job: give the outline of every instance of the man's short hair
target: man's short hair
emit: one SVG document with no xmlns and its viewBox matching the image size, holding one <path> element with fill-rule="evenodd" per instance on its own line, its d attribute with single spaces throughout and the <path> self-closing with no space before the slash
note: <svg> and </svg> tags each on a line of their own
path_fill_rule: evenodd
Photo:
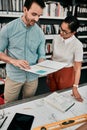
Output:
<svg viewBox="0 0 87 130">
<path fill-rule="evenodd" d="M 44 0 L 25 0 L 24 7 L 28 8 L 27 9 L 28 11 L 33 3 L 37 3 L 42 9 L 45 7 L 45 3 Z"/>
</svg>

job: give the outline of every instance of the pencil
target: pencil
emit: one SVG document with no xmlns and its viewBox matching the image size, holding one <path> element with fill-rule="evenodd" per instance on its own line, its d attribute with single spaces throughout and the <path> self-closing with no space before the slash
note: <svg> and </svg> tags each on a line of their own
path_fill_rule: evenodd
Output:
<svg viewBox="0 0 87 130">
<path fill-rule="evenodd" d="M 1 128 L 8 117 L 7 115 L 1 124 L 0 127 Z"/>
</svg>

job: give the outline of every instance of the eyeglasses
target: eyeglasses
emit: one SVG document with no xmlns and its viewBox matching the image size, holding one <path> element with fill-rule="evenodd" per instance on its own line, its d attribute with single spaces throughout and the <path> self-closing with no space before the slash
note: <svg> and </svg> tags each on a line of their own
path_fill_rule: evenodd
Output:
<svg viewBox="0 0 87 130">
<path fill-rule="evenodd" d="M 61 27 L 59 28 L 60 32 L 61 32 L 66 35 L 71 33 L 71 31 L 69 32 L 68 33 L 65 29 L 64 31 Z"/>
</svg>

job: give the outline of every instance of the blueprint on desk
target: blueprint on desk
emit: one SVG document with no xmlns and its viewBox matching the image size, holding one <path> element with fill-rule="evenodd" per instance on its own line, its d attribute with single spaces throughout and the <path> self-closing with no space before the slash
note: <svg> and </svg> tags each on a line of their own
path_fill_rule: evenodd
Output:
<svg viewBox="0 0 87 130">
<path fill-rule="evenodd" d="M 74 99 L 75 98 L 71 96 L 72 91 L 71 90 L 62 92 L 58 94 L 66 96 L 68 98 L 72 98 L 75 103 L 76 104 L 67 111 L 65 112 L 64 113 L 60 111 L 57 109 L 56 109 L 47 103 L 44 99 L 45 97 L 31 101 L 20 104 L 6 108 L 4 110 L 5 115 L 8 116 L 8 117 L 4 124 L 2 128 L 2 130 L 6 130 L 12 119 L 16 112 L 17 113 L 22 113 L 30 115 L 34 115 L 35 117 L 32 127 L 32 129 L 39 126 L 43 126 L 42 125 L 51 123 L 62 120 L 69 118 L 70 118 L 84 114 L 87 114 L 87 86 L 83 86 L 78 89 L 84 100 L 83 102 L 79 102 Z M 63 129 L 64 130 L 73 130 L 79 126 L 81 125 L 81 124 L 79 125 L 75 125 L 75 126 Z"/>
</svg>

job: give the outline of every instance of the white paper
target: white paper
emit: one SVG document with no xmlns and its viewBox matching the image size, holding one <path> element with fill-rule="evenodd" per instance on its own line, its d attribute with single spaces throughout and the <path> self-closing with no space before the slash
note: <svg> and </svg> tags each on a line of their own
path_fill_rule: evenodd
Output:
<svg viewBox="0 0 87 130">
<path fill-rule="evenodd" d="M 50 68 L 58 70 L 66 66 L 67 64 L 68 63 L 58 62 L 50 60 L 46 60 L 44 61 L 37 64 L 37 65 Z"/>
<path fill-rule="evenodd" d="M 87 86 L 85 86 L 83 87 L 78 88 L 78 89 L 82 96 L 84 100 L 82 103 L 79 102 L 75 100 L 75 98 L 71 96 L 72 90 L 66 91 L 59 93 L 57 94 L 64 96 L 66 97 L 64 98 L 67 98 L 71 100 L 72 99 L 75 103 L 75 105 L 68 110 L 69 111 L 62 113 L 64 112 L 62 112 L 57 109 L 56 109 L 45 101 L 44 99 L 46 97 L 43 97 L 43 98 L 34 100 L 20 104 L 20 103 L 17 105 L 12 106 L 4 109 L 5 116 L 9 116 L 8 117 L 1 129 L 2 130 L 6 130 L 12 119 L 16 112 L 17 113 L 22 113 L 30 115 L 34 115 L 35 117 L 32 127 L 33 128 L 31 130 L 33 130 L 34 127 L 35 128 L 39 126 L 44 126 L 45 124 L 49 124 L 54 122 L 63 120 L 77 116 L 84 114 L 87 114 Z M 79 128 L 79 124 L 77 125 L 76 125 L 72 127 L 65 128 L 64 130 L 75 130 L 78 126 Z"/>
<path fill-rule="evenodd" d="M 34 73 L 40 75 L 46 75 L 52 73 L 61 69 L 66 66 L 68 65 L 66 63 L 58 62 L 50 60 L 46 60 L 44 61 L 39 63 L 35 65 L 31 66 L 31 69 L 26 69 L 20 68 L 26 71 Z"/>
<path fill-rule="evenodd" d="M 66 96 L 58 94 L 59 93 L 55 92 L 51 94 L 45 98 L 45 101 L 51 105 L 53 107 L 63 112 L 65 112 L 72 107 L 75 103 L 72 98 L 72 101 L 71 99 L 66 97 Z"/>
</svg>

